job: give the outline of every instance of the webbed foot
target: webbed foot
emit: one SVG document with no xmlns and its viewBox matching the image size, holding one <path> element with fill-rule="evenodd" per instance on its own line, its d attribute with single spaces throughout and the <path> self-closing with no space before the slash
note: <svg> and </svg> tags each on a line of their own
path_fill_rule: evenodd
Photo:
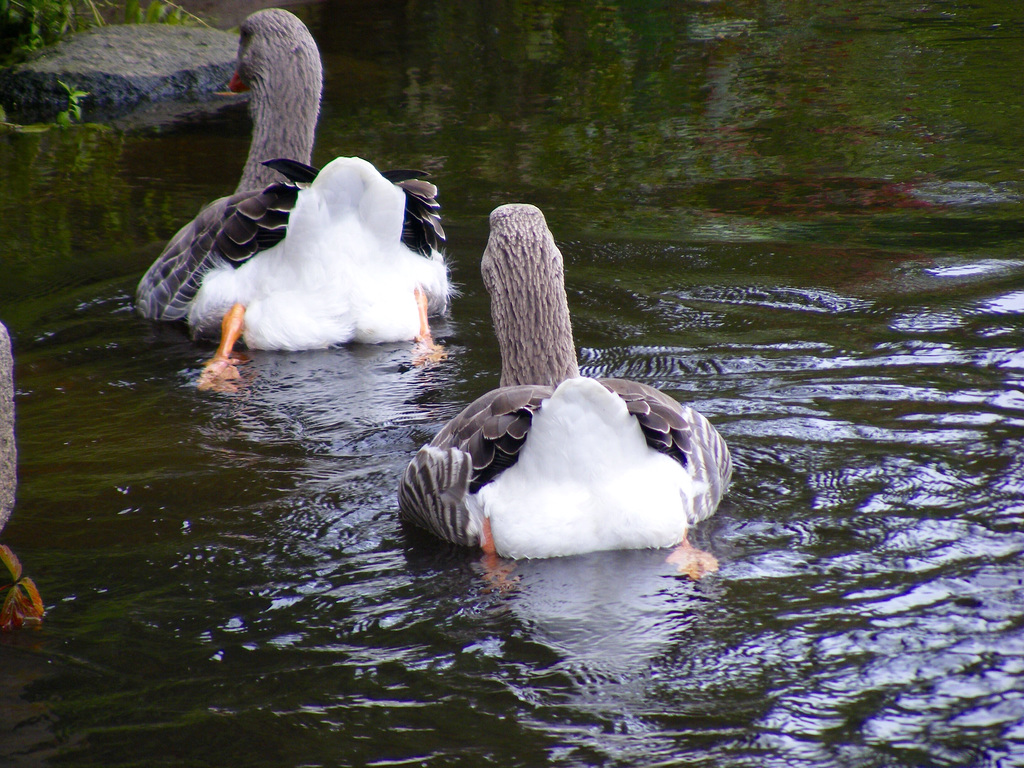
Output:
<svg viewBox="0 0 1024 768">
<path fill-rule="evenodd" d="M 717 559 L 711 553 L 694 548 L 685 537 L 672 553 L 667 557 L 666 561 L 676 566 L 678 573 L 687 575 L 695 581 L 710 573 L 716 572 L 719 568 Z"/>
</svg>

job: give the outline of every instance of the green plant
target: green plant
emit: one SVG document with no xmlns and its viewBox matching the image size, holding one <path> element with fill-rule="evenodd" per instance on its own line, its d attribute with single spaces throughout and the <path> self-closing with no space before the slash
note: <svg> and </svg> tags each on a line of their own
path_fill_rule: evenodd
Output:
<svg viewBox="0 0 1024 768">
<path fill-rule="evenodd" d="M 125 23 L 154 23 L 177 24 L 197 23 L 208 26 L 202 19 L 186 10 L 179 5 L 169 0 L 152 0 L 143 10 L 140 0 L 126 0 L 124 17 Z"/>
<path fill-rule="evenodd" d="M 25 58 L 28 53 L 58 41 L 69 33 L 85 27 L 92 23 L 103 23 L 93 0 L 0 0 L 0 64 L 17 62 Z"/>
<path fill-rule="evenodd" d="M 65 90 L 68 98 L 68 109 L 58 114 L 57 123 L 63 127 L 67 127 L 72 122 L 80 122 L 82 114 L 82 106 L 81 102 L 83 98 L 89 95 L 89 92 L 83 91 L 75 87 L 68 85 L 61 80 L 57 80 L 58 84 Z"/>
<path fill-rule="evenodd" d="M 110 0 L 0 0 L 0 65 L 16 63 L 26 57 L 28 53 L 58 41 L 70 33 L 83 30 L 91 26 L 102 26 L 119 15 L 117 9 L 121 4 Z M 200 19 L 169 0 L 151 0 L 144 9 L 140 0 L 125 0 L 123 18 L 126 23 L 205 23 Z"/>
<path fill-rule="evenodd" d="M 37 625 L 41 622 L 44 612 L 44 607 L 39 593 L 32 579 L 22 575 L 22 566 L 17 556 L 5 545 L 0 545 L 0 561 L 6 566 L 11 578 L 11 583 L 0 585 L 0 595 L 4 595 L 0 616 L 0 631 L 9 631 L 27 625 Z"/>
<path fill-rule="evenodd" d="M 68 101 L 68 109 L 62 111 L 56 116 L 56 124 L 62 128 L 67 128 L 74 122 L 81 122 L 82 112 L 82 100 L 90 93 L 68 85 L 58 79 L 58 84 L 62 86 L 67 93 Z"/>
</svg>

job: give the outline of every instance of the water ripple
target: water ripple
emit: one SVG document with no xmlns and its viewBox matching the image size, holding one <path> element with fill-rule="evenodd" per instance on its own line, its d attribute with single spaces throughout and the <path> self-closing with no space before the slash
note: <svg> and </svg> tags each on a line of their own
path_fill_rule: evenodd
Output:
<svg viewBox="0 0 1024 768">
<path fill-rule="evenodd" d="M 753 285 L 741 286 L 709 285 L 673 294 L 680 301 L 708 302 L 717 304 L 758 306 L 771 309 L 836 314 L 871 311 L 873 303 L 864 299 L 841 295 L 833 291 L 812 288 L 770 287 Z"/>
</svg>

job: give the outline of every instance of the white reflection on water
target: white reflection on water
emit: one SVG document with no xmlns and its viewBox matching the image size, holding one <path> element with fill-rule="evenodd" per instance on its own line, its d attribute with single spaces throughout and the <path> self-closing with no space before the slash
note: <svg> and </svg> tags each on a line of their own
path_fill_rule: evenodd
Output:
<svg viewBox="0 0 1024 768">
<path fill-rule="evenodd" d="M 938 204 L 957 206 L 985 206 L 1018 202 L 1022 197 L 1018 184 L 1007 182 L 992 184 L 982 182 L 965 180 L 947 180 L 921 183 L 914 187 L 914 194 L 923 200 Z"/>
<path fill-rule="evenodd" d="M 982 312 L 994 314 L 1024 314 L 1024 291 L 1014 291 L 1001 296 L 990 299 L 981 303 L 980 308 Z"/>
<path fill-rule="evenodd" d="M 278 442 L 294 445 L 297 441 L 307 453 L 328 452 L 339 456 L 358 451 L 359 442 L 370 438 L 370 433 L 418 423 L 431 416 L 429 405 L 419 406 L 416 401 L 432 388 L 445 385 L 451 373 L 438 367 L 417 367 L 412 364 L 411 344 L 360 346 L 300 353 L 253 352 L 251 361 L 243 368 L 250 383 L 237 394 L 231 396 L 226 405 L 238 430 L 253 442 Z"/>
<path fill-rule="evenodd" d="M 1011 260 L 978 259 L 967 261 L 948 259 L 939 259 L 935 266 L 922 270 L 926 273 L 937 277 L 950 279 L 979 277 L 986 278 L 1012 272 L 1024 268 L 1024 262 Z"/>
<path fill-rule="evenodd" d="M 518 562 L 515 571 L 520 581 L 509 599 L 511 610 L 539 639 L 565 657 L 565 664 L 583 673 L 617 677 L 646 670 L 652 659 L 665 650 L 671 641 L 679 641 L 696 616 L 682 617 L 682 612 L 700 605 L 700 595 L 705 589 L 676 574 L 673 567 L 666 563 L 667 550 L 640 550 L 636 551 L 594 553 L 582 556 Z"/>
</svg>

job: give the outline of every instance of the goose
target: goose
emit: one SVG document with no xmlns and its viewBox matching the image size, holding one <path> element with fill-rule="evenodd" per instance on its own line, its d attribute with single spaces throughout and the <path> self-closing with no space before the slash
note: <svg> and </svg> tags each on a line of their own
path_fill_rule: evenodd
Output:
<svg viewBox="0 0 1024 768">
<path fill-rule="evenodd" d="M 318 48 L 305 25 L 290 12 L 272 8 L 249 15 L 241 24 L 237 69 L 228 87 L 235 91 L 249 90 L 253 133 L 248 156 L 236 192 L 211 203 L 173 237 L 139 282 L 135 308 L 145 319 L 187 322 L 193 338 L 222 335 L 215 355 L 205 366 L 198 387 L 234 392 L 240 358 L 232 351 L 240 338 L 248 348 L 292 351 L 330 347 L 347 343 L 418 342 L 417 360 L 443 357 L 443 350 L 433 343 L 427 315 L 446 311 L 451 291 L 446 263 L 440 251 L 444 240 L 435 188 L 422 171 L 378 171 L 371 163 L 356 157 L 338 157 L 319 170 L 309 165 L 321 98 L 322 70 Z"/>
<path fill-rule="evenodd" d="M 677 547 L 667 559 L 695 578 L 718 568 L 714 557 L 689 545 L 687 528 L 713 514 L 731 479 L 731 457 L 724 439 L 704 416 L 648 385 L 624 379 L 581 377 L 576 356 L 565 289 L 562 257 L 538 207 L 519 204 L 498 207 L 490 215 L 490 236 L 480 264 L 501 356 L 500 386 L 475 400 L 441 429 L 411 460 L 399 484 L 399 518 L 453 544 L 481 548 L 486 555 L 510 559 L 559 557 L 603 550 Z"/>
</svg>

